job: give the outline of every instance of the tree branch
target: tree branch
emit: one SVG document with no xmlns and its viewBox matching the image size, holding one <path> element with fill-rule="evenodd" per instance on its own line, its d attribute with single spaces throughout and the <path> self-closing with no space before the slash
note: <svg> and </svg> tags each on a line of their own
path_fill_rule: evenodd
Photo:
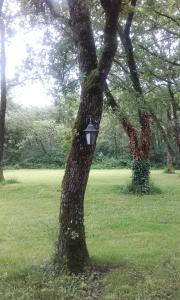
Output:
<svg viewBox="0 0 180 300">
<path fill-rule="evenodd" d="M 117 49 L 118 44 L 117 39 L 117 34 L 118 18 L 121 7 L 121 0 L 112 0 L 111 3 L 111 9 L 107 11 L 105 9 L 106 18 L 104 32 L 104 44 L 98 67 L 100 78 L 100 84 L 104 89 L 104 86 L 106 79 L 108 75 L 113 62 L 114 57 Z M 108 2 L 110 1 L 104 1 L 101 0 L 101 4 L 103 2 L 103 6 L 105 2 L 107 6 Z"/>
<path fill-rule="evenodd" d="M 180 19 L 177 19 L 177 20 L 171 16 L 168 15 L 164 13 L 160 12 L 156 10 L 154 10 L 155 13 L 161 16 L 165 17 L 170 20 L 174 22 L 175 24 L 176 22 L 176 26 L 177 24 L 180 28 Z"/>
<path fill-rule="evenodd" d="M 143 94 L 139 78 L 139 76 L 136 63 L 135 61 L 133 48 L 132 43 L 130 36 L 126 34 L 125 36 L 123 28 L 119 23 L 118 25 L 118 32 L 122 43 L 124 48 L 127 60 L 127 64 L 130 72 L 131 78 L 133 85 L 135 91 L 141 96 Z"/>
<path fill-rule="evenodd" d="M 157 74 L 150 69 L 148 69 L 148 72 L 155 77 L 160 80 L 164 82 L 169 84 L 173 84 L 173 82 L 166 77 L 166 78 L 163 77 Z"/>
<path fill-rule="evenodd" d="M 132 21 L 134 16 L 134 12 L 130 12 L 132 13 L 129 13 L 127 18 L 126 23 L 124 30 L 124 34 L 128 36 L 129 36 L 130 32 L 130 28 L 132 24 Z M 131 5 L 134 9 L 135 8 L 137 1 L 138 0 L 131 0 Z"/>
<path fill-rule="evenodd" d="M 81 76 L 84 77 L 89 75 L 91 71 L 97 68 L 97 63 L 96 50 L 95 46 L 93 33 L 90 21 L 90 17 L 89 10 L 87 5 L 83 5 L 82 1 L 78 0 L 68 0 L 69 9 L 73 34 L 74 39 L 77 49 L 79 65 Z M 79 13 L 75 13 L 77 10 Z"/>
<path fill-rule="evenodd" d="M 174 62 L 167 59 L 168 58 L 163 57 L 157 53 L 155 52 L 153 52 L 147 48 L 140 44 L 138 44 L 139 47 L 144 50 L 151 55 L 156 57 L 162 60 L 163 60 L 163 61 L 175 66 L 180 66 L 180 63 L 179 63 L 175 61 Z"/>
<path fill-rule="evenodd" d="M 120 66 L 123 71 L 127 74 L 129 74 L 129 72 L 123 65 L 120 61 L 115 58 L 114 58 L 113 62 L 114 61 L 116 65 Z"/>
<path fill-rule="evenodd" d="M 101 4 L 101 5 L 103 8 L 105 12 L 109 11 L 110 8 L 111 10 L 111 1 L 109 0 L 100 0 Z"/>
<path fill-rule="evenodd" d="M 37 11 L 38 12 L 45 13 L 45 6 L 49 8 L 51 14 L 55 19 L 59 19 L 63 20 L 64 23 L 69 26 L 71 25 L 70 22 L 70 20 L 63 15 L 58 12 L 55 7 L 55 5 L 54 5 L 52 0 L 31 0 L 30 3 L 36 7 Z"/>
<path fill-rule="evenodd" d="M 105 95 L 107 99 L 108 102 L 107 103 L 110 108 L 111 106 L 112 111 L 117 115 L 119 121 L 123 127 L 125 132 L 127 133 L 129 140 L 129 146 L 131 150 L 132 155 L 134 159 L 137 158 L 140 152 L 138 141 L 137 131 L 136 130 L 124 114 L 123 116 L 120 111 L 120 107 L 118 103 L 117 103 L 108 86 L 106 82 L 105 84 Z"/>
<path fill-rule="evenodd" d="M 63 22 L 64 20 L 66 24 L 70 25 L 70 20 L 64 16 L 62 15 L 58 12 L 57 11 L 54 5 L 52 0 L 45 0 L 46 4 L 50 11 L 52 16 L 55 18 L 59 18 L 63 20 Z"/>
</svg>

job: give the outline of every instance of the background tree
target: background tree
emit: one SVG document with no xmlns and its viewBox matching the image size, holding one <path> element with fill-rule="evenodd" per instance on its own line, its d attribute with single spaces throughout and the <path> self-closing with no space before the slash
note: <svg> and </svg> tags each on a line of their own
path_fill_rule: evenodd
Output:
<svg viewBox="0 0 180 300">
<path fill-rule="evenodd" d="M 4 181 L 3 168 L 3 159 L 4 149 L 5 131 L 5 116 L 6 112 L 7 96 L 6 77 L 6 63 L 5 44 L 5 24 L 3 14 L 3 7 L 4 1 L 2 0 L 0 2 L 0 29 L 1 49 L 0 65 L 1 73 L 1 94 L 0 113 L 0 181 Z"/>
<path fill-rule="evenodd" d="M 12 36 L 15 35 L 17 27 L 22 26 L 22 20 L 25 27 L 25 20 L 20 17 L 24 16 L 20 10 L 19 2 L 13 3 L 4 0 L 0 0 L 0 38 L 1 42 L 0 65 L 1 89 L 0 112 L 0 181 L 4 180 L 3 170 L 4 148 L 5 139 L 6 123 L 5 125 L 6 115 L 7 101 L 13 88 L 21 84 L 28 79 L 29 81 L 29 76 L 26 68 L 26 73 L 21 71 L 23 69 L 18 66 L 13 78 L 7 78 L 6 66 L 7 62 L 6 44 L 8 45 Z M 13 26 L 15 22 L 16 26 Z"/>
<path fill-rule="evenodd" d="M 179 34 L 179 29 L 180 23 L 177 14 L 177 1 L 172 1 L 168 8 L 163 6 L 163 2 L 159 1 L 158 4 L 155 0 L 151 5 L 147 5 L 146 14 L 150 13 L 151 17 L 147 23 L 146 30 L 141 38 L 136 37 L 136 45 L 139 55 L 144 58 L 141 70 L 143 79 L 146 83 L 146 101 L 148 102 L 150 114 L 158 129 L 166 145 L 167 151 L 167 160 L 172 166 L 172 162 L 177 165 L 179 164 L 178 160 L 179 154 L 177 155 L 179 147 L 178 145 L 179 135 L 179 126 L 178 113 L 180 100 L 179 99 L 178 84 L 179 86 L 179 69 L 180 65 L 178 60 L 179 52 L 179 45 L 177 42 L 177 38 Z M 144 26 L 143 21 L 141 22 L 142 26 Z M 170 165 L 167 169 L 171 169 Z"/>
<path fill-rule="evenodd" d="M 129 119 L 123 112 L 122 114 L 121 108 L 110 91 L 107 86 L 106 95 L 108 99 L 108 103 L 114 112 L 121 123 L 124 129 L 128 136 L 129 140 L 129 145 L 131 152 L 133 160 L 132 171 L 133 174 L 132 179 L 132 183 L 130 188 L 134 193 L 138 193 L 142 194 L 150 192 L 149 175 L 150 164 L 148 160 L 150 148 L 152 142 L 150 125 L 149 114 L 145 102 L 143 89 L 139 78 L 139 74 L 137 66 L 135 59 L 134 51 L 130 34 L 130 28 L 131 28 L 134 15 L 135 6 L 137 1 L 132 0 L 128 8 L 128 12 L 125 24 L 124 26 L 120 24 L 118 26 L 118 31 L 120 38 L 121 42 L 123 46 L 126 59 L 126 63 L 132 84 L 132 87 L 134 91 L 134 96 L 132 92 L 131 93 L 132 97 L 134 98 L 138 108 L 137 113 L 139 121 L 140 129 L 140 135 L 138 135 L 138 132 Z M 119 61 L 117 57 L 114 61 L 122 68 L 122 65 Z M 126 66 L 122 69 L 126 71 Z"/>
<path fill-rule="evenodd" d="M 172 33 L 168 33 L 162 27 L 163 21 L 159 15 L 157 20 L 157 10 L 155 14 L 155 8 L 162 9 L 163 3 L 159 3 L 151 2 L 146 4 L 143 2 L 136 7 L 136 1 L 132 1 L 125 5 L 123 12 L 126 19 L 126 26 L 119 25 L 119 32 L 124 51 L 118 51 L 115 60 L 115 66 L 111 72 L 111 80 L 109 85 L 115 96 L 107 89 L 106 95 L 109 100 L 108 102 L 119 119 L 132 142 L 130 144 L 132 156 L 136 157 L 135 149 L 140 150 L 140 153 L 145 153 L 150 154 L 150 146 L 151 142 L 149 125 L 143 128 L 141 120 L 139 127 L 136 120 L 141 114 L 147 114 L 148 118 L 153 117 L 154 121 L 158 121 L 157 112 L 152 108 L 156 107 L 159 101 L 158 107 L 162 109 L 164 103 L 155 96 L 157 90 L 162 90 L 162 79 L 164 78 L 166 83 L 177 81 L 177 67 L 178 69 L 177 55 L 178 51 L 177 44 L 172 37 Z M 170 130 L 165 131 L 161 125 L 160 133 L 163 133 L 162 137 L 167 145 L 168 153 L 174 153 L 166 134 Z M 146 132 L 144 142 L 145 148 L 141 147 L 141 140 L 143 130 Z M 177 10 L 174 2 L 171 8 L 172 15 Z M 178 19 L 176 23 L 177 18 L 168 16 L 178 27 Z M 150 49 L 154 50 L 148 50 L 153 56 L 150 60 L 145 50 Z M 147 14 L 152 17 L 148 19 L 143 17 Z M 132 21 L 135 18 L 134 22 L 135 26 L 131 27 Z M 159 79 L 154 72 L 155 69 L 159 75 Z M 131 107 L 127 105 L 131 98 Z M 144 171 L 140 177 L 140 181 L 144 176 Z M 160 53 L 157 53 L 157 44 Z M 160 122 L 155 122 L 156 125 L 160 125 Z M 156 98 L 156 103 L 151 100 Z M 141 136 L 137 133 L 141 131 Z M 138 168 L 140 172 L 143 168 Z M 116 100 L 120 97 L 120 101 Z M 134 115 L 136 111 L 137 116 Z M 131 36 L 130 33 L 130 27 L 131 29 Z M 132 45 L 132 39 L 134 45 Z M 142 47 L 144 51 L 141 51 Z M 140 182 L 143 184 L 143 180 Z"/>
</svg>

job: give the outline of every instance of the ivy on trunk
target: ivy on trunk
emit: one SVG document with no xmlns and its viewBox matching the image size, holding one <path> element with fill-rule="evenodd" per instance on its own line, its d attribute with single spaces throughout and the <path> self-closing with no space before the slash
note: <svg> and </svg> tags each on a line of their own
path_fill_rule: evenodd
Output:
<svg viewBox="0 0 180 300">
<path fill-rule="evenodd" d="M 148 190 L 146 187 L 149 182 L 149 172 L 150 171 L 146 172 L 146 166 L 149 166 L 148 158 L 150 149 L 152 142 L 150 123 L 150 115 L 146 108 L 143 92 L 139 78 L 139 75 L 135 59 L 133 46 L 132 41 L 130 35 L 130 31 L 134 15 L 134 10 L 128 14 L 125 25 L 118 24 L 118 33 L 125 52 L 127 65 L 129 70 L 131 80 L 133 88 L 136 93 L 137 103 L 141 102 L 141 109 L 139 106 L 138 114 L 141 131 L 139 137 L 137 131 L 127 117 L 121 114 L 121 109 L 119 105 L 115 99 L 106 85 L 106 94 L 108 101 L 109 106 L 110 106 L 116 115 L 123 127 L 129 139 L 129 145 L 131 152 L 133 160 L 133 166 L 132 170 L 133 174 L 133 178 L 136 178 L 136 166 L 140 166 L 141 170 L 144 167 L 144 174 L 147 174 L 145 182 L 143 178 L 137 182 L 138 185 L 142 185 L 142 187 L 136 189 L 132 188 L 132 192 L 137 193 L 141 190 Z M 131 0 L 131 5 L 134 9 L 138 0 Z M 134 186 L 136 180 L 132 179 L 132 186 Z M 139 172 L 139 177 L 142 172 Z"/>
</svg>

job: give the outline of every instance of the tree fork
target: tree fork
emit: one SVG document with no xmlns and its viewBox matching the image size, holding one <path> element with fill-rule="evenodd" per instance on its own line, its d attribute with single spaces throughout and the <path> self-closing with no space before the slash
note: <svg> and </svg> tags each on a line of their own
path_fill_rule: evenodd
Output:
<svg viewBox="0 0 180 300">
<path fill-rule="evenodd" d="M 81 101 L 74 129 L 74 135 L 71 150 L 67 162 L 64 178 L 62 184 L 60 215 L 59 221 L 60 223 L 60 229 L 57 250 L 57 258 L 60 264 L 66 265 L 71 272 L 75 273 L 82 272 L 89 261 L 89 257 L 85 239 L 84 216 L 84 197 L 90 169 L 95 149 L 95 145 L 88 148 L 84 140 L 83 133 L 87 121 L 87 117 L 91 116 L 94 123 L 98 130 L 102 114 L 103 98 L 103 92 L 106 79 L 111 67 L 112 63 L 117 47 L 117 25 L 121 2 L 116 0 L 110 1 L 100 0 L 105 12 L 106 19 L 104 33 L 104 45 L 99 64 L 97 63 L 96 50 L 90 20 L 89 10 L 85 1 L 79 0 L 68 0 L 71 23 L 73 31 L 74 41 L 76 45 L 78 56 L 79 67 L 82 79 L 81 84 Z M 106 5 L 108 2 L 108 8 Z"/>
<path fill-rule="evenodd" d="M 140 187 L 137 190 L 133 189 L 134 192 L 141 193 L 141 189 L 143 192 L 143 189 L 148 190 L 149 182 L 149 169 L 150 167 L 148 159 L 150 149 L 152 142 L 150 123 L 150 117 L 148 112 L 144 109 L 139 109 L 139 121 L 141 128 L 140 140 L 138 140 L 137 136 L 137 132 L 129 122 L 124 122 L 123 126 L 128 135 L 129 139 L 129 143 L 133 159 L 132 172 L 133 174 L 132 187 L 136 184 Z M 118 27 L 118 32 L 123 46 L 125 51 L 128 66 L 132 83 L 134 89 L 137 93 L 137 97 L 141 100 L 142 104 L 145 105 L 143 90 L 140 82 L 139 75 L 134 55 L 134 52 L 132 42 L 130 35 L 130 30 L 134 16 L 134 12 L 129 12 L 124 29 L 120 24 Z M 134 8 L 136 6 L 137 0 L 131 0 L 131 4 Z M 141 181 L 139 176 L 143 176 Z"/>
</svg>

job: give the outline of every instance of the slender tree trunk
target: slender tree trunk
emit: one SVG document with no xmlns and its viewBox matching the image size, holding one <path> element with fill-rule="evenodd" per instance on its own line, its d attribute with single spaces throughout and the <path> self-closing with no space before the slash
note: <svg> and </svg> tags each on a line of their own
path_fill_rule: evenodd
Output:
<svg viewBox="0 0 180 300">
<path fill-rule="evenodd" d="M 150 164 L 148 159 L 151 143 L 151 132 L 149 122 L 149 116 L 145 114 L 144 113 L 141 117 L 141 132 L 140 141 L 138 141 L 137 133 L 136 131 L 130 123 L 125 120 L 123 124 L 124 128 L 126 131 L 129 138 L 129 144 L 131 151 L 133 159 L 132 164 L 132 181 L 130 187 L 130 191 L 134 193 L 135 194 L 139 194 L 141 195 L 150 193 Z"/>
<path fill-rule="evenodd" d="M 84 197 L 90 169 L 95 149 L 95 145 L 91 146 L 87 146 L 84 139 L 83 131 L 86 127 L 87 118 L 90 117 L 98 130 L 102 113 L 104 84 L 111 67 L 112 63 L 117 47 L 117 39 L 116 37 L 118 16 L 121 2 L 116 0 L 110 1 L 100 1 L 105 11 L 106 19 L 106 23 L 104 31 L 104 46 L 99 63 L 97 65 L 96 50 L 90 20 L 88 8 L 85 1 L 79 0 L 68 0 L 69 8 L 75 43 L 77 48 L 78 54 L 79 67 L 82 79 L 81 84 L 81 100 L 76 122 L 74 128 L 72 145 L 68 160 L 62 185 L 60 215 L 60 230 L 57 251 L 57 257 L 59 262 L 66 265 L 71 272 L 76 273 L 83 271 L 89 259 L 85 236 L 84 219 Z"/>
<path fill-rule="evenodd" d="M 3 170 L 3 166 L 0 165 L 0 182 L 4 181 L 4 175 Z"/>
<path fill-rule="evenodd" d="M 174 93 L 170 83 L 168 85 L 168 89 L 170 96 L 171 103 L 172 107 L 173 118 L 174 122 L 174 131 L 176 143 L 178 150 L 179 154 L 179 158 L 180 156 L 180 117 L 178 109 L 178 105 L 177 105 Z M 180 162 L 180 157 L 178 160 L 178 162 Z"/>
<path fill-rule="evenodd" d="M 129 147 L 133 158 L 132 165 L 132 182 L 130 187 L 130 191 L 136 194 L 146 194 L 150 193 L 150 185 L 149 181 L 150 173 L 150 166 L 148 158 L 150 148 L 151 144 L 151 134 L 149 122 L 149 116 L 144 113 L 141 117 L 141 131 L 140 142 L 138 139 L 137 131 L 126 117 L 120 115 L 120 108 L 118 104 L 111 93 L 106 83 L 105 95 L 108 101 L 108 104 L 116 115 L 118 119 L 122 125 L 129 139 Z"/>
<path fill-rule="evenodd" d="M 153 120 L 157 127 L 166 145 L 167 149 L 167 165 L 166 172 L 168 173 L 172 173 L 174 171 L 174 167 L 175 153 L 169 138 L 170 137 L 172 138 L 170 133 L 169 132 L 169 128 L 167 127 L 166 131 L 163 126 L 162 126 L 160 121 L 157 117 L 153 111 L 151 111 L 151 115 Z M 168 116 L 168 123 L 172 124 L 171 123 L 171 118 L 170 120 Z"/>
<path fill-rule="evenodd" d="M 3 159 L 4 149 L 5 129 L 5 124 L 6 104 L 7 101 L 6 96 L 6 92 L 7 94 L 6 87 L 6 65 L 5 46 L 5 29 L 3 20 L 0 11 L 0 24 L 1 52 L 0 62 L 1 68 L 1 94 L 0 113 L 0 181 L 2 181 L 4 180 L 3 169 Z M 1 8 L 2 10 L 2 5 Z"/>
<path fill-rule="evenodd" d="M 171 174 L 174 173 L 174 162 L 173 158 L 171 154 L 172 153 L 168 151 L 168 148 L 167 150 L 167 164 L 166 173 L 167 173 Z"/>
<path fill-rule="evenodd" d="M 157 117 L 153 111 L 149 112 L 151 113 L 152 118 L 158 129 L 167 147 L 168 151 L 171 155 L 173 157 L 175 157 L 175 154 L 173 148 L 169 139 L 169 134 L 168 136 L 167 132 L 161 124 L 161 122 Z"/>
<path fill-rule="evenodd" d="M 168 146 L 167 148 L 167 158 L 166 165 L 167 163 L 166 169 L 166 173 L 174 173 L 175 163 L 175 151 L 172 152 L 170 148 Z M 173 120 L 171 113 L 171 108 L 172 110 L 171 104 L 167 110 L 167 126 L 166 130 L 167 132 L 167 136 L 173 141 L 174 128 Z"/>
<path fill-rule="evenodd" d="M 129 138 L 129 144 L 131 151 L 133 159 L 132 170 L 132 189 L 135 193 L 142 190 L 142 193 L 149 193 L 150 189 L 149 179 L 150 171 L 149 172 L 150 167 L 148 159 L 152 141 L 150 123 L 149 114 L 145 108 L 145 102 L 143 92 L 139 78 L 139 75 L 134 55 L 134 52 L 132 42 L 130 35 L 130 30 L 133 20 L 134 12 L 129 12 L 124 28 L 120 24 L 118 27 L 118 32 L 123 46 L 125 51 L 127 63 L 130 73 L 132 83 L 134 90 L 137 94 L 137 98 L 138 102 L 140 101 L 142 106 L 144 106 L 143 110 L 139 108 L 139 121 L 141 128 L 141 134 L 139 140 L 137 136 L 137 131 L 133 127 L 128 120 L 124 119 L 122 123 L 125 130 Z M 135 8 L 137 0 L 131 0 L 131 5 Z M 134 189 L 135 184 L 139 185 L 137 190 Z"/>
<path fill-rule="evenodd" d="M 178 148 L 177 157 L 177 164 L 179 169 L 180 167 L 180 110 L 177 115 L 177 118 L 175 122 L 175 129 L 176 139 L 176 143 Z"/>
</svg>

